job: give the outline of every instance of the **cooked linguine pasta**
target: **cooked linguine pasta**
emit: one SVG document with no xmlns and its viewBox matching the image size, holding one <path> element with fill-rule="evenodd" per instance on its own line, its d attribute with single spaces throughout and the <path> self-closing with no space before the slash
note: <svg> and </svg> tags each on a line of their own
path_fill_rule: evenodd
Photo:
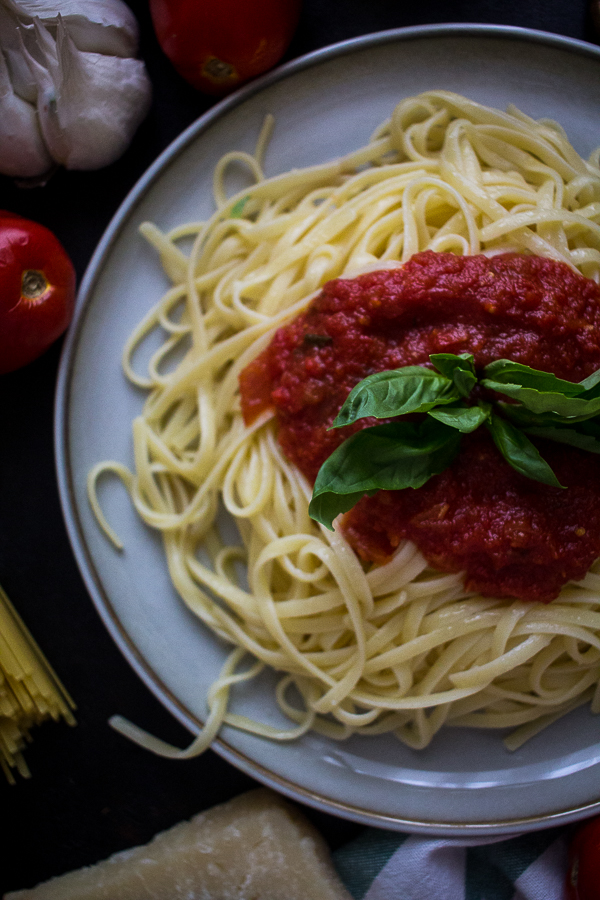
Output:
<svg viewBox="0 0 600 900">
<path fill-rule="evenodd" d="M 462 575 L 433 572 L 413 544 L 405 542 L 386 565 L 367 566 L 359 561 L 338 530 L 332 534 L 307 516 L 312 487 L 281 453 L 271 412 L 246 427 L 240 414 L 239 372 L 266 347 L 276 329 L 303 310 L 328 279 L 401 264 L 422 249 L 468 254 L 520 251 L 564 261 L 587 277 L 600 281 L 600 153 L 582 160 L 555 121 L 535 121 L 512 107 L 505 113 L 440 90 L 402 100 L 365 147 L 333 162 L 264 179 L 261 164 L 271 122 L 267 122 L 255 154 L 231 153 L 221 159 L 214 174 L 215 214 L 206 222 L 186 224 L 164 235 L 155 224 L 145 223 L 140 230 L 157 251 L 174 285 L 138 326 L 125 347 L 124 368 L 129 380 L 149 391 L 143 410 L 133 423 L 135 472 L 117 463 L 100 463 L 89 475 L 89 495 L 97 517 L 109 537 L 119 545 L 97 502 L 96 483 L 107 470 L 121 476 L 143 521 L 162 532 L 170 575 L 184 603 L 232 650 L 208 697 L 209 716 L 198 738 L 184 751 L 166 745 L 118 717 L 112 723 L 130 737 L 165 755 L 186 757 L 206 749 L 224 722 L 277 740 L 293 739 L 311 728 L 335 739 L 392 732 L 412 748 L 424 748 L 443 725 L 512 729 L 506 745 L 512 749 L 540 728 L 584 702 L 600 712 L 600 569 L 565 587 L 558 599 L 547 605 L 485 598 L 465 592 Z M 281 731 L 227 712 L 228 693 L 234 683 L 251 678 L 265 665 L 279 672 L 277 702 L 292 722 L 289 730 Z M 165 339 L 143 376 L 136 372 L 133 359 L 140 344 L 157 329 Z M 231 163 L 247 166 L 256 185 L 228 198 L 223 182 Z M 235 520 L 241 540 L 233 545 L 223 539 L 217 516 L 221 507 Z M 193 241 L 189 256 L 180 248 Z"/>
</svg>

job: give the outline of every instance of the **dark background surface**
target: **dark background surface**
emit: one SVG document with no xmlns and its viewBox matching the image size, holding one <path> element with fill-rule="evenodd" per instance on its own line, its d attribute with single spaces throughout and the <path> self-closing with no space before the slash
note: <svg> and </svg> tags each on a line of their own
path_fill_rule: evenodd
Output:
<svg viewBox="0 0 600 900">
<path fill-rule="evenodd" d="M 10 786 L 0 773 L 0 817 L 9 832 L 0 845 L 0 892 L 29 886 L 63 872 L 99 861 L 116 851 L 148 841 L 156 833 L 256 784 L 212 752 L 187 762 L 166 761 L 138 748 L 108 728 L 107 718 L 118 712 L 165 739 L 184 746 L 190 735 L 167 714 L 126 663 L 104 629 L 79 575 L 64 527 L 56 484 L 53 443 L 54 392 L 61 347 L 59 341 L 40 359 L 18 372 L 0 376 L 0 581 L 77 704 L 77 727 L 49 722 L 35 729 L 25 755 L 33 777 Z M 215 102 L 192 89 L 177 75 L 158 47 L 144 0 L 130 0 L 141 30 L 140 56 L 145 60 L 154 89 L 153 108 L 120 161 L 95 173 L 58 171 L 45 187 L 24 190 L 0 175 L 0 206 L 43 223 L 55 232 L 73 259 L 80 280 L 96 245 L 123 198 L 148 166 L 177 135 Z M 337 41 L 385 29 L 451 21 L 501 24 L 533 28 L 599 44 L 585 0 L 458 0 L 422 0 L 417 5 L 388 0 L 304 0 L 299 27 L 284 62 Z M 304 810 L 335 849 L 361 831 L 361 826 L 309 809 Z"/>
</svg>

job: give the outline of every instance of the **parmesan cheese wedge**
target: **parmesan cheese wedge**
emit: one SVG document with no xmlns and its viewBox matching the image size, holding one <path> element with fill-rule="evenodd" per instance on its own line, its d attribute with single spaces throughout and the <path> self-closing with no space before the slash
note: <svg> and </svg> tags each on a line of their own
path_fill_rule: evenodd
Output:
<svg viewBox="0 0 600 900">
<path fill-rule="evenodd" d="M 146 845 L 121 852 L 100 863 L 54 878 L 31 889 L 7 893 L 3 900 L 175 900 L 296 900 L 352 900 L 334 869 L 326 843 L 318 832 L 303 815 L 273 792 L 266 789 L 256 789 L 215 807 L 156 836 Z"/>
</svg>

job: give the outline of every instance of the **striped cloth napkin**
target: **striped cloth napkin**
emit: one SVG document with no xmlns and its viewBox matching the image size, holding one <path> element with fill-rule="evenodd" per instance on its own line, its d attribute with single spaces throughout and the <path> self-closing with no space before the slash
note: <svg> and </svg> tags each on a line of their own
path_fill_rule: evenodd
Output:
<svg viewBox="0 0 600 900">
<path fill-rule="evenodd" d="M 334 853 L 334 862 L 342 880 L 355 900 L 564 900 L 567 868 L 567 849 L 571 829 L 562 827 L 512 837 L 484 838 L 432 838 L 367 828 L 363 834 Z"/>
</svg>

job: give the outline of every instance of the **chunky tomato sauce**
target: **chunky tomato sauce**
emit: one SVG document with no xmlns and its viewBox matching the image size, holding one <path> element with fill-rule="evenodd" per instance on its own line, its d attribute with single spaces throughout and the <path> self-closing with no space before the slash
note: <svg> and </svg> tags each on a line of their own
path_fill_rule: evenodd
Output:
<svg viewBox="0 0 600 900">
<path fill-rule="evenodd" d="M 343 429 L 327 431 L 351 389 L 369 373 L 415 364 L 429 364 L 429 355 L 436 352 L 473 353 L 478 369 L 497 358 L 508 358 L 577 382 L 600 367 L 600 287 L 563 264 L 533 256 L 515 254 L 463 257 L 429 251 L 415 255 L 402 267 L 329 282 L 305 313 L 277 332 L 268 348 L 241 373 L 242 412 L 248 424 L 264 409 L 275 408 L 279 426 L 279 440 L 286 455 L 312 481 L 330 453 L 354 431 L 377 422 L 368 418 Z M 416 490 L 384 492 L 363 500 L 343 518 L 342 528 L 358 554 L 367 561 L 385 561 L 405 537 L 415 542 L 430 563 L 440 571 L 466 571 L 466 587 L 493 596 L 550 601 L 566 581 L 581 579 L 600 553 L 600 459 L 595 455 L 549 441 L 535 441 L 566 490 L 546 486 L 517 474 L 503 459 L 484 428 L 462 438 L 460 453 L 451 467 Z"/>
</svg>

